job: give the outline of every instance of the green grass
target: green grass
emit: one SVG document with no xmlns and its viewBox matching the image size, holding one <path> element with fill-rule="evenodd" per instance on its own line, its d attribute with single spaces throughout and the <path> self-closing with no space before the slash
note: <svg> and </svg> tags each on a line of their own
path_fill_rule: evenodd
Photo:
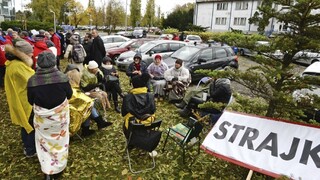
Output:
<svg viewBox="0 0 320 180">
<path fill-rule="evenodd" d="M 158 155 L 156 158 L 156 168 L 148 172 L 137 174 L 131 174 L 129 169 L 125 151 L 125 138 L 122 132 L 122 125 L 123 121 L 121 115 L 116 113 L 112 108 L 108 112 L 108 120 L 115 124 L 103 130 L 98 131 L 96 124 L 92 124 L 93 129 L 97 130 L 95 134 L 81 141 L 75 137 L 71 139 L 70 144 L 68 164 L 64 172 L 62 179 L 229 179 L 245 179 L 249 170 L 226 162 L 209 155 L 202 150 L 192 165 L 182 163 L 181 149 L 170 141 L 165 152 L 161 151 L 165 137 L 164 132 L 161 141 L 157 149 Z M 43 175 L 37 158 L 28 159 L 24 155 L 22 149 L 22 142 L 20 136 L 20 127 L 16 126 L 12 124 L 10 118 L 4 90 L 0 88 L 0 98 L 1 102 L 0 109 L 1 116 L 0 117 L 0 135 L 1 139 L 0 148 L 0 179 L 42 179 Z M 156 116 L 164 121 L 160 129 L 163 130 L 185 120 L 180 117 L 177 113 L 177 108 L 173 105 L 163 101 L 157 103 L 157 109 Z M 151 162 L 148 156 L 141 155 L 133 158 L 140 164 L 133 164 L 142 167 Z M 128 79 L 125 74 L 120 72 L 123 91 L 128 91 L 129 87 Z M 264 175 L 254 173 L 253 179 L 267 179 Z M 193 150 L 192 154 L 196 154 L 196 149 Z M 203 140 L 206 134 L 201 135 Z"/>
</svg>

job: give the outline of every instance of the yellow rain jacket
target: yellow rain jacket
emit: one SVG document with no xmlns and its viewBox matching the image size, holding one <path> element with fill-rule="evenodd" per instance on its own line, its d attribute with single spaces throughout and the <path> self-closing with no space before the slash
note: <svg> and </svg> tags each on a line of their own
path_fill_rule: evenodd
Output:
<svg viewBox="0 0 320 180">
<path fill-rule="evenodd" d="M 35 73 L 33 69 L 25 64 L 24 62 L 17 60 L 8 61 L 4 64 L 6 65 L 5 84 L 5 89 L 7 100 L 9 106 L 10 116 L 13 124 L 19 125 L 24 128 L 29 133 L 33 130 L 32 126 L 28 122 L 32 110 L 32 106 L 29 104 L 27 96 L 27 83 L 29 78 Z"/>
</svg>

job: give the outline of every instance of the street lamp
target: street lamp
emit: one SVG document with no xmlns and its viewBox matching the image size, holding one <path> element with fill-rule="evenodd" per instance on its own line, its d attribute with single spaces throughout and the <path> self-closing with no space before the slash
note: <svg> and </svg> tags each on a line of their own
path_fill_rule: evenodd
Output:
<svg viewBox="0 0 320 180">
<path fill-rule="evenodd" d="M 53 13 L 54 17 L 54 32 L 56 32 L 56 23 L 55 12 L 54 11 L 50 9 L 49 11 L 52 13 Z"/>
<path fill-rule="evenodd" d="M 127 0 L 126 1 L 126 5 L 125 12 L 126 10 L 125 23 L 125 32 L 127 32 Z"/>
<path fill-rule="evenodd" d="M 92 30 L 92 21 L 91 14 L 89 14 L 89 16 L 90 20 L 89 18 L 90 24 L 90 30 Z"/>
</svg>

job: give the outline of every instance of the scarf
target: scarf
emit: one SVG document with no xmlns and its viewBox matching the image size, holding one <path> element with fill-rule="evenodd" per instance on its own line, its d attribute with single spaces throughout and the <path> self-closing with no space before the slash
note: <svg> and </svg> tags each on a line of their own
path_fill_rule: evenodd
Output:
<svg viewBox="0 0 320 180">
<path fill-rule="evenodd" d="M 57 69 L 56 67 L 54 67 L 50 68 L 38 69 L 34 75 L 29 79 L 28 83 L 28 87 L 34 87 L 43 85 L 60 83 L 64 83 L 69 81 L 68 77 Z"/>
</svg>

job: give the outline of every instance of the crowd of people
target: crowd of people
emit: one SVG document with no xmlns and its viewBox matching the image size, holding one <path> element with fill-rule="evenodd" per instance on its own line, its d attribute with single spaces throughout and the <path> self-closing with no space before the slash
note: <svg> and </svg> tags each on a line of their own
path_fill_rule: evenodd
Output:
<svg viewBox="0 0 320 180">
<path fill-rule="evenodd" d="M 114 110 L 122 115 L 124 119 L 123 127 L 124 135 L 128 135 L 127 129 L 129 121 L 133 120 L 139 123 L 147 124 L 155 121 L 156 101 L 163 101 L 166 97 L 171 102 L 182 102 L 176 106 L 190 109 L 198 107 L 189 105 L 193 96 L 209 90 L 210 100 L 227 104 L 231 96 L 230 81 L 223 79 L 214 80 L 208 86 L 195 93 L 191 93 L 187 89 L 191 81 L 191 76 L 189 72 L 183 65 L 183 61 L 178 58 L 175 62 L 175 67 L 169 68 L 162 60 L 161 55 L 155 55 L 153 63 L 148 66 L 142 61 L 141 55 L 138 51 L 134 57 L 134 61 L 128 68 L 126 72 L 132 86 L 131 90 L 126 94 L 122 91 L 118 72 L 111 59 L 107 56 L 102 40 L 97 30 L 86 34 L 83 41 L 77 32 L 70 32 L 66 34 L 54 32 L 52 28 L 47 31 L 39 30 L 38 34 L 30 36 L 26 31 L 18 32 L 8 29 L 6 35 L 0 34 L 0 65 L 1 85 L 5 90 L 11 119 L 14 124 L 21 126 L 21 135 L 25 157 L 37 156 L 46 179 L 59 179 L 67 164 L 68 157 L 69 141 L 70 136 L 76 134 L 81 128 L 81 136 L 88 137 L 96 132 L 90 126 L 90 120 L 96 122 L 99 131 L 113 124 L 107 110 L 112 107 L 109 101 L 112 100 Z M 68 60 L 68 65 L 64 71 L 60 65 L 60 58 Z M 221 114 L 222 109 L 215 111 L 207 111 L 208 113 Z M 122 103 L 121 109 L 119 105 L 119 98 Z"/>
</svg>

